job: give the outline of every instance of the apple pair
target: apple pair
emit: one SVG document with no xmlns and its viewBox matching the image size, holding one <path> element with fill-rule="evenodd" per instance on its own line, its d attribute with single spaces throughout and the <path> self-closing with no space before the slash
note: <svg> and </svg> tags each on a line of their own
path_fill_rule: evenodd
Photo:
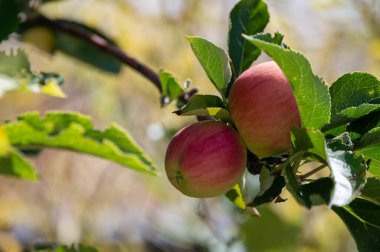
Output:
<svg viewBox="0 0 380 252">
<path fill-rule="evenodd" d="M 239 182 L 244 172 L 246 164 L 246 147 L 260 158 L 279 154 L 290 149 L 291 145 L 290 139 L 291 129 L 294 125 L 300 126 L 301 122 L 297 104 L 290 84 L 276 63 L 272 61 L 257 65 L 248 69 L 237 78 L 229 93 L 228 100 L 228 107 L 237 131 L 230 125 L 215 121 L 205 121 L 196 123 L 182 129 L 173 137 L 166 152 L 165 165 L 167 175 L 171 183 L 180 191 L 186 195 L 194 197 L 210 197 L 220 195 L 226 192 Z"/>
</svg>

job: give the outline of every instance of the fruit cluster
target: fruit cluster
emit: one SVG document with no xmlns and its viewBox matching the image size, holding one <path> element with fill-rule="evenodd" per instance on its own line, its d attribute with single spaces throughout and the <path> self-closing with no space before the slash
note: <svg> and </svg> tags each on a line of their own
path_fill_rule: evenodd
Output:
<svg viewBox="0 0 380 252">
<path fill-rule="evenodd" d="M 186 127 L 178 132 L 171 141 L 166 152 L 165 167 L 167 175 L 171 183 L 180 191 L 186 195 L 194 197 L 212 197 L 228 192 L 241 178 L 245 170 L 247 153 L 246 148 L 260 158 L 281 154 L 291 148 L 291 128 L 295 125 L 301 126 L 300 115 L 291 85 L 275 62 L 271 61 L 251 67 L 238 77 L 231 88 L 228 98 L 228 107 L 234 124 L 229 125 L 215 121 L 202 121 Z"/>
</svg>

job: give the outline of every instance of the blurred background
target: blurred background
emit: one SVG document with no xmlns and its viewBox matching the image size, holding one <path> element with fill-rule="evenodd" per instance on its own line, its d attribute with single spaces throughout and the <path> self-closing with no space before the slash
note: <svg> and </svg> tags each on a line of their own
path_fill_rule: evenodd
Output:
<svg viewBox="0 0 380 252">
<path fill-rule="evenodd" d="M 356 246 L 345 227 L 335 214 L 326 207 L 319 207 L 308 210 L 301 208 L 285 190 L 282 196 L 287 202 L 260 207 L 261 219 L 240 213 L 225 197 L 200 200 L 183 196 L 170 185 L 165 175 L 157 178 L 141 174 L 95 157 L 57 150 L 45 150 L 32 160 L 40 172 L 41 178 L 38 182 L 30 182 L 4 177 L 0 177 L 0 251 L 18 251 L 37 242 L 52 241 L 67 244 L 78 242 L 95 246 L 100 251 L 329 251 L 356 251 Z M 163 68 L 172 72 L 181 82 L 191 78 L 193 87 L 197 86 L 203 94 L 216 92 L 199 65 L 184 35 L 202 36 L 225 48 L 228 29 L 228 15 L 237 0 L 138 0 L 84 0 L 80 1 L 64 0 L 45 4 L 42 10 L 45 15 L 52 18 L 66 18 L 81 22 L 108 35 L 124 50 L 156 70 Z M 172 113 L 174 106 L 160 108 L 160 95 L 153 85 L 128 67 L 123 67 L 119 75 L 107 73 L 59 52 L 50 54 L 40 48 L 49 48 L 49 34 L 39 30 L 39 47 L 13 40 L 2 43 L 0 49 L 25 47 L 30 59 L 33 70 L 58 72 L 66 79 L 63 88 L 69 98 L 63 99 L 28 93 L 8 93 L 0 99 L 0 120 L 13 120 L 21 113 L 32 110 L 72 110 L 91 115 L 97 128 L 103 128 L 111 122 L 116 122 L 129 131 L 162 171 L 165 150 L 172 133 L 196 119 L 179 117 Z M 331 83 L 344 73 L 351 71 L 368 71 L 379 77 L 380 61 L 380 2 L 376 0 L 316 0 L 312 1 L 296 0 L 268 1 L 271 19 L 267 32 L 279 31 L 285 35 L 285 43 L 306 55 L 317 73 Z M 262 55 L 258 62 L 268 60 L 268 56 Z"/>
</svg>

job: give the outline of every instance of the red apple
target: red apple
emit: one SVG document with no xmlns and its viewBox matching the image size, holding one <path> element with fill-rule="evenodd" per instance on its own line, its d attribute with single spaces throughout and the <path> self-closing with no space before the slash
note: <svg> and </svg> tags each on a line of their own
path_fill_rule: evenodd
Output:
<svg viewBox="0 0 380 252">
<path fill-rule="evenodd" d="M 186 195 L 200 198 L 217 196 L 225 193 L 237 183 L 238 183 L 244 172 L 246 163 L 246 150 L 245 146 L 237 132 L 231 127 L 220 122 L 212 121 L 203 121 L 188 126 L 179 131 L 172 139 L 169 145 L 166 153 L 165 162 L 166 173 L 173 186 Z"/>
<path fill-rule="evenodd" d="M 240 75 L 236 80 L 230 91 L 228 99 L 230 112 L 237 129 L 248 149 L 261 158 L 279 154 L 291 148 L 291 128 L 295 125 L 301 126 L 300 113 L 290 84 L 281 70 L 274 61 L 271 61 L 251 67 Z"/>
</svg>

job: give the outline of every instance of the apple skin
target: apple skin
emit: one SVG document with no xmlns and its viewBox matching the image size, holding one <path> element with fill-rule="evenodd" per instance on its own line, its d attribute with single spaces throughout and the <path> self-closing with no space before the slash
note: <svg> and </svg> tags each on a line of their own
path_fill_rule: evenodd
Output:
<svg viewBox="0 0 380 252">
<path fill-rule="evenodd" d="M 233 187 L 240 180 L 244 173 L 246 162 L 246 147 L 237 132 L 231 127 L 220 122 L 212 121 L 202 121 L 186 127 L 179 131 L 172 139 L 167 149 L 165 160 L 165 167 L 166 173 L 172 185 L 185 195 L 199 198 L 214 197 L 225 193 Z"/>
<path fill-rule="evenodd" d="M 270 61 L 251 67 L 241 74 L 236 80 L 230 91 L 228 99 L 230 112 L 237 129 L 248 149 L 260 158 L 276 155 L 288 150 L 291 148 L 291 129 L 294 125 L 301 126 L 301 119 L 297 103 L 290 84 L 284 75 L 282 71 L 274 61 Z"/>
</svg>

